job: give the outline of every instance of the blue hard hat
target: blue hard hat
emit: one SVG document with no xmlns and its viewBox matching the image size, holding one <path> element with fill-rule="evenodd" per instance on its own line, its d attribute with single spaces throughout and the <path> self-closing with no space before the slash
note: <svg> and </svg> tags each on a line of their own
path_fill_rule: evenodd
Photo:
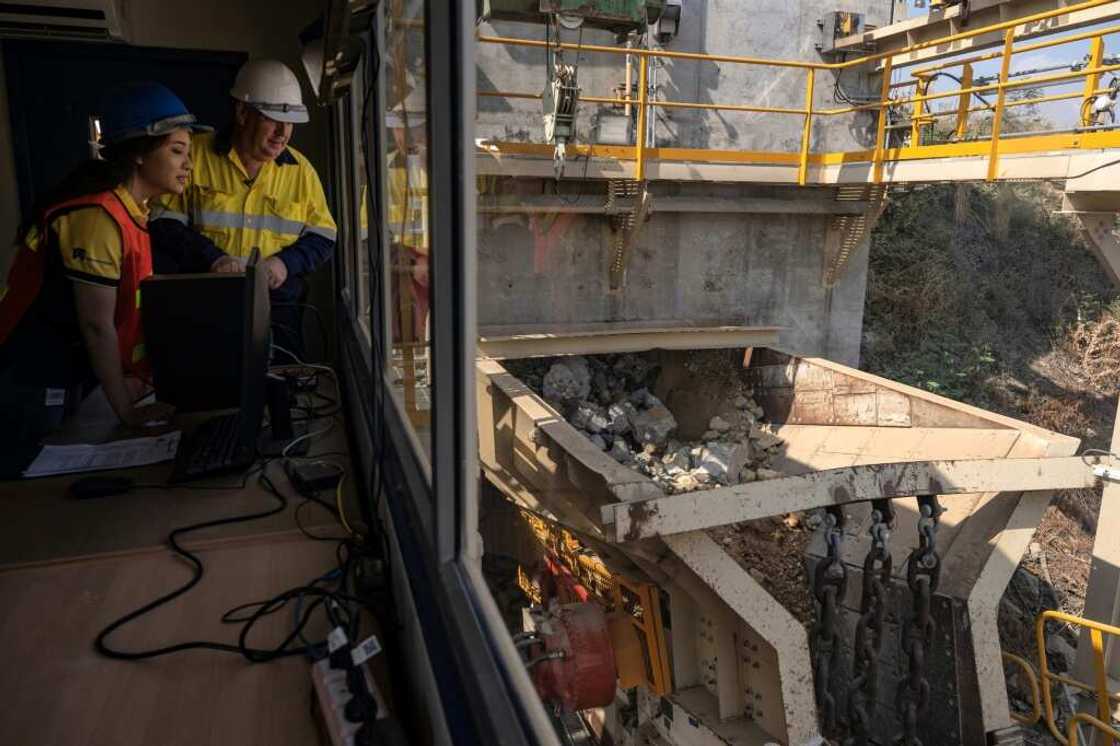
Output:
<svg viewBox="0 0 1120 746">
<path fill-rule="evenodd" d="M 100 144 L 109 145 L 137 137 L 163 135 L 179 128 L 188 128 L 193 131 L 212 131 L 213 128 L 198 124 L 195 116 L 188 111 L 182 100 L 166 86 L 153 82 L 134 82 L 117 86 L 106 92 L 100 111 L 101 136 Z"/>
</svg>

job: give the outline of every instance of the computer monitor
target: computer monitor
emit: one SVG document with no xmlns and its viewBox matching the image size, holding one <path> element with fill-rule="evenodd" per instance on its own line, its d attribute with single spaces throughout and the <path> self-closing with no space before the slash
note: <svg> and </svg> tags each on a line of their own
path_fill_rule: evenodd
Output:
<svg viewBox="0 0 1120 746">
<path fill-rule="evenodd" d="M 267 270 L 259 264 L 259 250 L 254 248 L 245 269 L 244 304 L 244 329 L 241 359 L 242 367 L 240 392 L 241 420 L 241 443 L 251 443 L 255 441 L 265 405 L 267 375 L 270 357 L 271 329 L 271 309 Z"/>
<path fill-rule="evenodd" d="M 270 307 L 266 271 L 251 257 L 244 274 L 203 274 L 153 275 L 141 283 L 141 312 L 145 335 L 145 347 L 150 362 L 157 400 L 173 404 L 180 413 L 242 408 L 250 413 L 263 411 L 269 351 Z"/>
</svg>

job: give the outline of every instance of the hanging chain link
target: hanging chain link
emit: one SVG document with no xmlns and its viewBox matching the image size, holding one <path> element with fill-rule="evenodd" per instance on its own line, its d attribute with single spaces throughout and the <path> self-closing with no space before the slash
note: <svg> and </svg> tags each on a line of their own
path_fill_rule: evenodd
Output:
<svg viewBox="0 0 1120 746">
<path fill-rule="evenodd" d="M 847 585 L 847 571 L 840 556 L 843 535 L 844 515 L 841 507 L 829 507 L 826 513 L 825 521 L 826 557 L 817 565 L 813 580 L 813 590 L 817 605 L 818 619 L 813 632 L 814 650 L 813 664 L 816 696 L 823 728 L 826 733 L 835 730 L 837 713 L 836 698 L 830 690 L 830 679 L 839 654 L 839 610 Z"/>
<path fill-rule="evenodd" d="M 894 508 L 890 499 L 872 500 L 871 523 L 869 529 L 872 545 L 864 561 L 861 614 L 856 626 L 853 653 L 853 677 L 848 704 L 848 711 L 851 736 L 845 743 L 854 746 L 867 746 L 871 727 L 871 714 L 877 701 L 879 660 L 884 636 L 883 624 L 886 610 L 885 594 L 890 583 L 893 563 L 888 545 L 895 518 Z"/>
<path fill-rule="evenodd" d="M 919 546 L 913 550 L 907 561 L 907 583 L 913 598 L 913 616 L 905 624 L 902 637 L 902 650 L 908 657 L 909 669 L 907 677 L 900 683 L 897 696 L 897 708 L 903 724 L 903 734 L 897 742 L 905 746 L 923 746 L 917 734 L 919 718 L 927 715 L 930 702 L 930 686 L 926 673 L 926 659 L 936 631 L 936 626 L 931 614 L 932 595 L 938 587 L 941 565 L 936 546 L 936 536 L 939 518 L 944 509 L 935 495 L 918 497 L 920 514 L 918 522 Z"/>
</svg>

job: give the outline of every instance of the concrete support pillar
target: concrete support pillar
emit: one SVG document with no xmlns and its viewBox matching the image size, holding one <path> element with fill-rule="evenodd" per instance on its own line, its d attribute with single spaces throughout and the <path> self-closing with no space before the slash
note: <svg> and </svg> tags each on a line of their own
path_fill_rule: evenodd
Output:
<svg viewBox="0 0 1120 746">
<path fill-rule="evenodd" d="M 1105 480 L 1094 545 L 1091 571 L 1086 596 L 1084 615 L 1088 619 L 1120 626 L 1120 539 L 1120 482 Z M 1092 648 L 1087 629 L 1083 631 L 1079 643 L 1075 670 L 1079 681 L 1094 681 Z M 1120 644 L 1113 638 L 1105 636 L 1106 667 L 1110 678 L 1120 679 Z M 1120 452 L 1120 404 L 1118 410 L 1110 449 L 1113 454 Z M 1107 462 L 1114 468 L 1120 469 L 1120 458 L 1113 457 Z"/>
</svg>

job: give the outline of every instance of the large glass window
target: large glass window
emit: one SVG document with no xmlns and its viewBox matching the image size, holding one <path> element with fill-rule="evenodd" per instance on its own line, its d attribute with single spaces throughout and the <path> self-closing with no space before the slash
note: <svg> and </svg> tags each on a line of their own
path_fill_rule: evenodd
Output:
<svg viewBox="0 0 1120 746">
<path fill-rule="evenodd" d="M 386 170 L 383 213 L 387 226 L 389 295 L 387 313 L 391 342 L 387 363 L 393 393 L 430 457 L 431 389 L 430 320 L 430 245 L 428 185 L 429 173 L 427 101 L 427 80 L 425 60 L 425 4 L 416 0 L 393 0 L 387 5 L 385 46 L 383 111 L 385 131 L 382 156 Z"/>
</svg>

